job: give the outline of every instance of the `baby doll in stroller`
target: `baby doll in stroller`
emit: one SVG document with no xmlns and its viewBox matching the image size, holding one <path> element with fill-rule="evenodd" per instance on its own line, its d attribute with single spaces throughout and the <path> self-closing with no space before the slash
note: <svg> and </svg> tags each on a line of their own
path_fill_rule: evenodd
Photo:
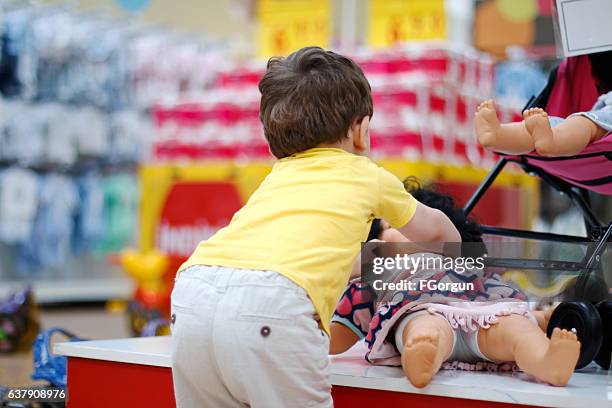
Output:
<svg viewBox="0 0 612 408">
<path fill-rule="evenodd" d="M 399 291 L 393 294 L 390 302 L 377 302 L 376 294 L 367 282 L 353 281 L 341 297 L 332 320 L 330 354 L 337 354 L 345 351 L 363 337 L 369 348 L 365 359 L 374 364 L 401 365 L 408 379 L 416 387 L 425 387 L 443 365 L 458 361 L 463 369 L 490 369 L 506 362 L 515 362 L 519 368 L 540 380 L 558 386 L 564 386 L 572 374 L 580 353 L 580 344 L 575 333 L 569 330 L 555 329 L 550 339 L 545 334 L 551 311 L 531 312 L 523 294 L 494 273 L 478 270 L 469 279 L 475 283 L 476 289 L 459 293 L 456 297 L 451 293 L 443 293 Z M 464 242 L 479 243 L 482 253 L 486 251 L 478 225 L 467 217 L 454 203 L 452 198 L 434 190 L 416 187 L 407 180 L 406 187 L 420 202 L 444 212 L 458 228 Z M 383 221 L 376 221 L 369 238 L 377 238 L 387 242 L 407 242 L 406 238 L 397 231 L 388 227 Z M 448 270 L 431 271 L 419 270 L 410 279 L 464 280 L 467 278 Z"/>
<path fill-rule="evenodd" d="M 489 100 L 483 102 L 479 105 L 475 114 L 474 124 L 478 141 L 483 147 L 496 152 L 514 155 L 526 154 L 534 151 L 540 155 L 550 157 L 573 156 L 581 152 L 589 145 L 601 139 L 612 131 L 612 51 L 589 54 L 593 78 L 600 96 L 591 111 L 573 113 L 565 119 L 549 115 L 541 108 L 530 108 L 523 112 L 524 121 L 520 122 L 501 124 L 498 119 L 493 101 Z"/>
</svg>

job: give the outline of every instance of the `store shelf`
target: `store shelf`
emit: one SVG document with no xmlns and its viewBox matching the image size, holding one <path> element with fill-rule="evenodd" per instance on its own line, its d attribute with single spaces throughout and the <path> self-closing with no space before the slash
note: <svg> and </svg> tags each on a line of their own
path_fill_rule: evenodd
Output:
<svg viewBox="0 0 612 408">
<path fill-rule="evenodd" d="M 364 345 L 360 343 L 344 354 L 331 357 L 331 381 L 333 385 L 339 386 L 456 398 L 538 406 L 575 407 L 612 407 L 612 378 L 609 373 L 593 366 L 588 367 L 575 373 L 566 387 L 556 387 L 536 382 L 524 373 L 504 374 L 476 372 L 441 371 L 428 386 L 422 389 L 417 389 L 410 385 L 399 367 L 391 367 L 373 366 L 363 361 Z M 163 337 L 140 338 L 92 341 L 73 343 L 60 343 L 55 346 L 55 353 L 71 357 L 170 368 L 171 337 Z"/>
<path fill-rule="evenodd" d="M 161 367 L 171 367 L 171 336 L 161 336 L 159 337 L 135 338 L 74 342 L 57 343 L 53 349 L 56 354 L 64 355 L 70 357 L 77 357 L 125 363 L 147 365 Z"/>
<path fill-rule="evenodd" d="M 91 276 L 65 277 L 42 277 L 31 280 L 21 280 L 17 279 L 4 281 L 0 287 L 0 299 L 5 298 L 11 293 L 31 284 L 37 304 L 39 304 L 106 301 L 112 299 L 129 299 L 134 292 L 134 282 L 122 273 L 111 268 L 105 276 L 95 275 Z"/>
<path fill-rule="evenodd" d="M 364 361 L 365 346 L 361 343 L 344 354 L 332 357 L 332 383 L 336 385 L 390 391 L 412 393 L 497 402 L 550 407 L 612 407 L 612 378 L 609 373 L 593 365 L 574 373 L 566 387 L 556 387 L 536 381 L 525 373 L 514 373 L 510 374 L 500 373 L 456 371 L 441 370 L 427 387 L 419 390 L 410 385 L 401 369 L 397 367 L 374 366 Z"/>
</svg>

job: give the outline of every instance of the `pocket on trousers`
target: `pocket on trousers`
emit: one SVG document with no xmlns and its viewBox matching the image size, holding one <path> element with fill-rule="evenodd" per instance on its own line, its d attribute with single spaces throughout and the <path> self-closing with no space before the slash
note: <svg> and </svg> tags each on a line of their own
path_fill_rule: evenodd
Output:
<svg viewBox="0 0 612 408">
<path fill-rule="evenodd" d="M 241 321 L 260 322 L 276 322 L 286 326 L 294 326 L 297 319 L 307 314 L 308 308 L 308 304 L 300 299 L 295 288 L 286 287 L 282 287 L 243 286 L 235 289 L 231 294 L 236 298 L 237 304 L 237 308 L 236 319 Z"/>
<path fill-rule="evenodd" d="M 178 313 L 185 314 L 192 314 L 194 311 L 194 307 L 193 305 L 191 306 L 174 303 L 171 303 L 171 313 L 174 314 Z"/>
<path fill-rule="evenodd" d="M 278 313 L 256 313 L 242 312 L 238 314 L 237 319 L 243 321 L 258 322 L 262 323 L 271 322 L 282 322 L 283 325 L 293 325 L 294 321 L 291 316 Z"/>
<path fill-rule="evenodd" d="M 195 305 L 198 300 L 203 294 L 199 292 L 197 283 L 199 282 L 192 279 L 182 279 L 180 276 L 175 283 L 174 289 L 171 294 L 171 314 L 180 313 L 186 313 L 190 314 L 193 313 Z"/>
</svg>

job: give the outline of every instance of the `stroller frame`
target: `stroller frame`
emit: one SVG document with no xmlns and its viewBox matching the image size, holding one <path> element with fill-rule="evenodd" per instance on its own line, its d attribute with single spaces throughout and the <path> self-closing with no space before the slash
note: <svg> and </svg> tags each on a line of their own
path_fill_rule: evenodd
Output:
<svg viewBox="0 0 612 408">
<path fill-rule="evenodd" d="M 486 262 L 487 266 L 510 268 L 521 268 L 539 270 L 558 270 L 570 272 L 579 272 L 577 283 L 576 293 L 580 294 L 585 288 L 588 278 L 593 271 L 600 270 L 602 256 L 606 249 L 607 243 L 612 241 L 612 221 L 606 226 L 597 217 L 591 209 L 587 190 L 573 185 L 530 164 L 520 155 L 517 160 L 502 156 L 476 190 L 463 208 L 464 214 L 469 215 L 491 186 L 501 172 L 509 162 L 517 163 L 528 174 L 537 176 L 546 183 L 561 193 L 569 197 L 574 205 L 579 209 L 584 219 L 587 233 L 586 237 L 572 235 L 538 232 L 526 230 L 481 225 L 482 232 L 489 235 L 538 240 L 542 241 L 581 244 L 589 243 L 589 248 L 581 261 L 577 262 L 506 258 L 487 258 Z"/>
</svg>

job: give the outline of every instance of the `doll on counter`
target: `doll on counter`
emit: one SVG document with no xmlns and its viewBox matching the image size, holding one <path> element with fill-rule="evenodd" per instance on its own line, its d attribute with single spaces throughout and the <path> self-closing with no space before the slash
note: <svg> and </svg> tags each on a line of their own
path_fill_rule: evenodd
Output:
<svg viewBox="0 0 612 408">
<path fill-rule="evenodd" d="M 372 286 L 359 280 L 352 281 L 341 297 L 332 320 L 331 330 L 330 355 L 344 352 L 360 339 L 364 339 L 368 349 L 365 359 L 375 365 L 401 365 L 407 378 L 416 387 L 425 387 L 441 368 L 472 370 L 505 370 L 515 366 L 540 380 L 556 386 L 564 386 L 571 376 L 579 356 L 580 344 L 575 333 L 556 328 L 549 340 L 545 332 L 553 308 L 546 311 L 531 311 L 523 293 L 501 279 L 499 275 L 484 269 L 476 269 L 462 274 L 452 270 L 423 268 L 394 280 L 432 280 L 442 283 L 458 283 L 471 281 L 475 288 L 455 293 L 437 290 L 374 292 Z M 407 189 L 420 201 L 445 213 L 456 226 L 464 242 L 471 242 L 467 256 L 475 258 L 486 253 L 479 226 L 465 216 L 461 209 L 456 207 L 451 197 L 431 189 L 418 187 L 413 180 L 408 179 L 405 183 Z M 389 242 L 409 242 L 404 236 L 381 220 L 375 220 L 369 238 Z"/>
<path fill-rule="evenodd" d="M 493 101 L 489 100 L 483 102 L 478 106 L 475 114 L 474 123 L 475 130 L 478 141 L 483 147 L 496 152 L 514 155 L 526 154 L 534 151 L 543 156 L 555 157 L 576 155 L 589 145 L 605 136 L 612 131 L 612 51 L 608 51 L 589 55 L 592 69 L 592 75 L 600 96 L 591 111 L 574 113 L 565 119 L 557 117 L 549 116 L 542 108 L 534 108 L 528 109 L 523 112 L 524 121 L 504 124 L 500 124 Z"/>
</svg>

